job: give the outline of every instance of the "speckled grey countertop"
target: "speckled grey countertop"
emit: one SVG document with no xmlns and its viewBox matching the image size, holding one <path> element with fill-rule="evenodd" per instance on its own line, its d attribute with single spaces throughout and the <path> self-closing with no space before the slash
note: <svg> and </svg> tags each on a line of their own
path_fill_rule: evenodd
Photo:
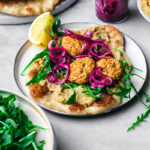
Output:
<svg viewBox="0 0 150 150">
<path fill-rule="evenodd" d="M 55 131 L 58 144 L 58 150 L 128 150 L 148 150 L 150 147 L 150 141 L 149 143 L 150 135 L 150 119 L 144 122 L 138 127 L 135 130 L 128 133 L 126 132 L 127 128 L 132 122 L 136 120 L 136 116 L 140 114 L 145 111 L 144 107 L 138 100 L 134 99 L 127 105 L 118 110 L 108 114 L 100 116 L 88 118 L 76 118 L 66 117 L 58 115 L 45 111 L 49 119 L 52 123 Z M 21 25 L 0 25 L 0 88 L 4 88 L 21 93 L 17 87 L 14 79 L 13 72 L 13 67 L 14 61 L 16 54 L 21 46 L 27 40 L 28 34 L 28 30 L 31 24 L 25 24 Z M 150 23 L 143 19 L 139 12 L 137 8 L 136 0 L 130 0 L 129 5 L 130 11 L 129 15 L 128 20 L 120 24 L 115 24 L 121 31 L 127 34 L 135 40 L 142 49 L 146 57 L 147 62 L 148 66 L 148 71 L 150 66 Z M 76 4 L 68 9 L 62 13 L 57 16 L 61 18 L 62 23 L 75 22 L 89 22 L 105 24 L 97 18 L 95 14 L 95 0 L 79 0 Z M 148 78 L 146 83 L 143 89 L 150 94 L 149 73 L 148 74 Z"/>
</svg>

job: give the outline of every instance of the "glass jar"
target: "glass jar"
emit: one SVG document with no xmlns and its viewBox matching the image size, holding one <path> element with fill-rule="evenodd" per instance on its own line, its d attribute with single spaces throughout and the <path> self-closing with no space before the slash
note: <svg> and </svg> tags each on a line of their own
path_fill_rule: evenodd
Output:
<svg viewBox="0 0 150 150">
<path fill-rule="evenodd" d="M 104 21 L 109 22 L 120 22 L 126 18 L 128 14 L 128 0 L 96 0 L 96 14 L 98 17 L 99 18 Z"/>
</svg>

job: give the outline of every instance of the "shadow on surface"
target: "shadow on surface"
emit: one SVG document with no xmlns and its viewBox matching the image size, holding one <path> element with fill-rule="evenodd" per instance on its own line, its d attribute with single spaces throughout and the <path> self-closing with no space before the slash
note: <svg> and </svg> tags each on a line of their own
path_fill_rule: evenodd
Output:
<svg viewBox="0 0 150 150">
<path fill-rule="evenodd" d="M 137 8 L 130 8 L 129 11 L 128 16 L 128 20 L 131 20 L 137 18 L 139 15 L 140 17 L 140 14 Z"/>
</svg>

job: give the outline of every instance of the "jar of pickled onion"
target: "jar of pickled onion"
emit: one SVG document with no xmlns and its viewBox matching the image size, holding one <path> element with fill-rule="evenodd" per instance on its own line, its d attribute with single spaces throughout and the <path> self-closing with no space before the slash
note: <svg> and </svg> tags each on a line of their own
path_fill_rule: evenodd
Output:
<svg viewBox="0 0 150 150">
<path fill-rule="evenodd" d="M 119 22 L 124 21 L 128 14 L 128 0 L 96 0 L 96 14 L 98 17 L 99 18 L 104 21 L 109 22 Z"/>
</svg>

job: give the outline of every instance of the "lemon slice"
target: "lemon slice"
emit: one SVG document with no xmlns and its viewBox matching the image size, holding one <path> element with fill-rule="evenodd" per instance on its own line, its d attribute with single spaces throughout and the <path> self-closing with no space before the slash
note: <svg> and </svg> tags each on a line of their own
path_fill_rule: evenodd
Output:
<svg viewBox="0 0 150 150">
<path fill-rule="evenodd" d="M 37 46 L 39 46 L 43 48 L 46 48 L 48 44 L 48 42 L 52 39 L 50 35 L 50 33 L 52 33 L 51 29 L 51 25 L 50 20 L 53 24 L 54 22 L 54 18 L 52 14 L 48 12 L 45 13 L 37 17 L 33 22 L 29 30 L 29 39 L 32 43 L 33 44 Z"/>
</svg>

